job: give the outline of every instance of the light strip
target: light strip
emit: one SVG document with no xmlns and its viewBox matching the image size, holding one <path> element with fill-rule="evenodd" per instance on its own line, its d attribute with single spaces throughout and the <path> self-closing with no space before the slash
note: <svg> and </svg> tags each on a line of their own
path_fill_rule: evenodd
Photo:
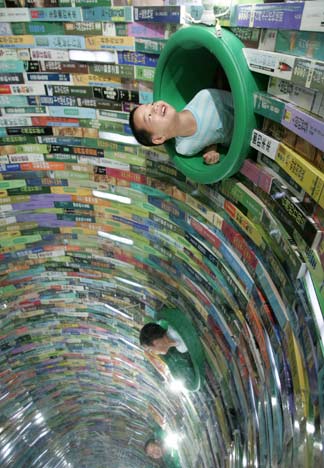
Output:
<svg viewBox="0 0 324 468">
<path fill-rule="evenodd" d="M 138 146 L 139 144 L 136 139 L 132 136 L 122 135 L 117 133 L 107 132 L 102 131 L 100 132 L 99 133 L 99 138 L 106 140 L 133 145 L 134 145 Z"/>
<path fill-rule="evenodd" d="M 95 51 L 75 50 L 69 50 L 69 56 L 70 60 L 85 62 L 101 62 L 107 64 L 117 64 L 117 57 L 116 52 L 112 51 Z"/>
<path fill-rule="evenodd" d="M 125 244 L 129 245 L 133 245 L 133 240 L 126 238 L 118 236 L 103 231 L 99 231 L 97 232 L 98 236 L 105 238 Z"/>
<path fill-rule="evenodd" d="M 130 320 L 132 320 L 132 317 L 126 314 L 111 306 L 107 304 L 104 304 L 105 307 L 108 308 L 108 309 L 116 314 L 120 315 Z"/>
<path fill-rule="evenodd" d="M 317 298 L 316 292 L 314 288 L 313 282 L 311 277 L 309 271 L 307 271 L 305 276 L 305 280 L 309 297 L 313 311 L 317 324 L 318 329 L 321 337 L 322 342 L 324 342 L 324 326 L 323 313 L 322 313 L 320 305 Z"/>
<path fill-rule="evenodd" d="M 143 286 L 141 284 L 128 280 L 124 278 L 118 277 L 114 277 L 118 280 L 122 282 L 133 286 L 142 288 Z"/>
<path fill-rule="evenodd" d="M 131 198 L 118 195 L 101 191 L 95 190 L 92 191 L 93 196 L 104 199 L 115 201 L 126 204 L 131 204 Z"/>
</svg>

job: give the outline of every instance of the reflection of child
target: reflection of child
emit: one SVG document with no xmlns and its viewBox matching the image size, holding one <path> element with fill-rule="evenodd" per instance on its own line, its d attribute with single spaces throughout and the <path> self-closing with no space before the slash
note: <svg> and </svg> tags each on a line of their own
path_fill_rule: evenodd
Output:
<svg viewBox="0 0 324 468">
<path fill-rule="evenodd" d="M 185 386 L 189 386 L 195 379 L 195 372 L 188 348 L 179 334 L 164 320 L 159 320 L 158 323 L 147 323 L 142 329 L 140 333 L 140 343 L 146 350 L 163 356 L 162 358 L 167 365 L 170 372 L 173 378 L 181 380 Z"/>
<path fill-rule="evenodd" d="M 145 349 L 153 352 L 157 354 L 167 354 L 170 348 L 174 347 L 181 353 L 185 353 L 188 351 L 186 346 L 183 340 L 179 334 L 169 325 L 164 321 L 160 321 L 161 323 L 149 323 L 145 325 L 142 329 L 140 333 L 140 343 Z"/>
<path fill-rule="evenodd" d="M 203 158 L 208 165 L 218 162 L 219 154 L 215 145 L 219 143 L 226 145 L 230 144 L 233 129 L 234 115 L 232 97 L 230 92 L 216 89 L 205 89 L 198 92 L 182 111 L 178 112 L 170 105 L 162 100 L 151 104 L 144 104 L 134 109 L 130 115 L 130 125 L 134 135 L 138 142 L 145 146 L 159 145 L 172 138 L 176 139 L 175 147 L 178 153 L 185 156 L 193 155 L 203 150 Z"/>
<path fill-rule="evenodd" d="M 148 440 L 143 448 L 148 456 L 154 459 L 159 460 L 163 459 L 165 465 L 169 468 L 180 468 L 181 466 L 178 454 L 175 450 L 171 452 L 167 450 L 162 441 L 163 433 L 162 429 L 161 431 L 156 431 L 155 437 Z"/>
</svg>

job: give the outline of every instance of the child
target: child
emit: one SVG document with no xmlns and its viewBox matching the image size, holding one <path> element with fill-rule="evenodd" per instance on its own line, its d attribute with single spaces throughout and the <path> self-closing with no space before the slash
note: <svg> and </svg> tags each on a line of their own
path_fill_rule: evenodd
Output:
<svg viewBox="0 0 324 468">
<path fill-rule="evenodd" d="M 158 323 L 150 322 L 145 325 L 141 330 L 140 335 L 140 344 L 146 349 L 152 351 L 157 354 L 161 354 L 163 355 L 167 354 L 170 348 L 174 347 L 181 353 L 185 353 L 188 351 L 186 346 L 180 335 L 169 325 L 162 326 Z"/>
<path fill-rule="evenodd" d="M 155 437 L 148 440 L 144 447 L 145 453 L 151 458 L 157 460 L 163 460 L 164 464 L 162 465 L 170 468 L 181 468 L 181 464 L 180 461 L 179 456 L 176 450 L 167 449 L 163 443 L 162 436 L 163 438 L 163 432 L 160 428 L 156 433 Z"/>
<path fill-rule="evenodd" d="M 204 150 L 203 159 L 208 164 L 213 164 L 219 161 L 219 154 L 216 147 L 217 142 L 229 146 L 232 136 L 234 116 L 232 97 L 230 92 L 216 89 L 205 89 L 198 92 L 182 111 L 178 112 L 170 105 L 162 100 L 154 103 L 140 105 L 130 113 L 130 125 L 134 135 L 138 142 L 145 146 L 159 145 L 170 139 L 175 137 L 175 148 L 178 153 L 185 156 L 190 156 Z"/>
</svg>

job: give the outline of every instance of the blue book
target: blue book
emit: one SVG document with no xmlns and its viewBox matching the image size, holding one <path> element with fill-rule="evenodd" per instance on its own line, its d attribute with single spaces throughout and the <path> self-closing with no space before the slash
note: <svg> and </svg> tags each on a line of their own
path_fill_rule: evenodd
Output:
<svg viewBox="0 0 324 468">
<path fill-rule="evenodd" d="M 71 80 L 71 75 L 67 73 L 41 73 L 35 72 L 37 73 L 27 73 L 27 77 L 28 81 L 41 81 L 41 82 L 45 81 L 49 81 L 70 82 Z"/>
<path fill-rule="evenodd" d="M 30 101 L 30 105 L 56 106 L 77 106 L 78 102 L 76 97 L 68 96 L 39 96 L 36 98 L 33 96 L 28 96 L 28 101 Z M 36 102 L 33 105 L 32 102 Z"/>
<path fill-rule="evenodd" d="M 1 164 L 0 167 L 0 172 L 17 172 L 21 170 L 21 168 L 20 164 L 14 163 L 12 164 Z"/>
<path fill-rule="evenodd" d="M 149 54 L 140 52 L 126 51 L 117 51 L 118 60 L 118 64 L 125 65 L 139 65 L 143 66 L 156 67 L 158 60 L 159 56 L 155 54 Z"/>
<path fill-rule="evenodd" d="M 134 7 L 134 21 L 145 22 L 159 22 L 166 23 L 185 24 L 185 16 L 186 10 L 184 6 L 160 6 L 150 7 L 144 6 L 146 7 Z"/>
</svg>

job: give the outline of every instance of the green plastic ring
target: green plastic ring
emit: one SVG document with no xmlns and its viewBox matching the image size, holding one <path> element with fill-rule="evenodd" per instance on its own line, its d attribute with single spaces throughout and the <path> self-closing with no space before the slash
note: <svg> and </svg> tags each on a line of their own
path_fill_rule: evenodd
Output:
<svg viewBox="0 0 324 468">
<path fill-rule="evenodd" d="M 252 130 L 258 125 L 253 110 L 253 93 L 260 87 L 248 67 L 242 51 L 244 45 L 233 33 L 223 28 L 221 38 L 215 36 L 215 28 L 198 25 L 193 26 L 185 26 L 171 36 L 160 55 L 156 69 L 154 81 L 154 100 L 164 100 L 175 107 L 178 111 L 183 109 L 196 93 L 201 89 L 215 87 L 213 81 L 219 65 L 223 68 L 231 88 L 234 106 L 234 126 L 232 142 L 226 154 L 221 155 L 220 161 L 216 164 L 210 166 L 205 164 L 201 153 L 190 157 L 181 156 L 176 152 L 174 140 L 169 140 L 165 146 L 175 165 L 181 172 L 194 181 L 206 184 L 212 183 L 229 177 L 238 171 L 250 149 L 250 141 Z"/>
</svg>

